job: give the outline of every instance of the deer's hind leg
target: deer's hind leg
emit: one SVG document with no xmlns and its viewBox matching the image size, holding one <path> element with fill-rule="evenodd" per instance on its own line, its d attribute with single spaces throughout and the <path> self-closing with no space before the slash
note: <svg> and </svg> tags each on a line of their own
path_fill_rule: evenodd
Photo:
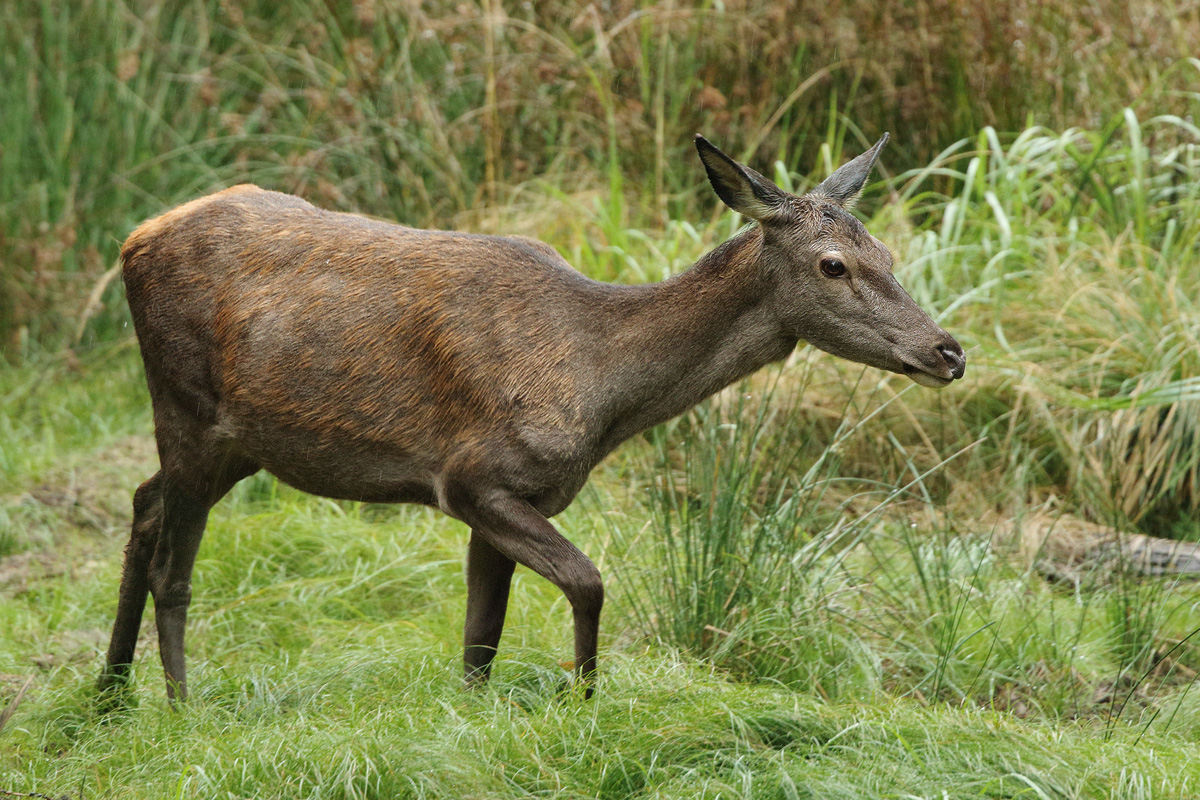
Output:
<svg viewBox="0 0 1200 800">
<path fill-rule="evenodd" d="M 162 473 L 158 472 L 138 488 L 134 495 L 132 531 L 126 549 L 117 612 L 104 669 L 97 684 L 102 693 L 118 688 L 127 683 L 149 589 L 149 567 L 162 528 L 163 516 Z"/>
<path fill-rule="evenodd" d="M 154 598 L 161 657 L 167 680 L 168 697 L 172 700 L 186 696 L 183 637 L 191 591 L 191 576 L 210 508 L 240 479 L 258 471 L 258 465 L 230 451 L 203 433 L 200 426 L 163 425 L 161 417 L 155 415 L 160 430 L 183 431 L 183 435 L 160 436 L 159 451 L 162 469 L 138 488 L 134 496 L 134 516 L 131 535 L 126 551 L 116 618 L 105 665 L 97 686 L 104 695 L 125 685 L 128 680 L 148 594 Z"/>
<path fill-rule="evenodd" d="M 162 522 L 160 534 L 147 573 L 149 591 L 154 600 L 161 659 L 165 675 L 168 698 L 172 701 L 186 698 L 186 672 L 184 652 L 184 632 L 192 593 L 191 580 L 196 558 L 211 507 L 240 480 L 257 471 L 258 465 L 245 459 L 224 455 L 206 469 L 194 464 L 185 479 L 174 479 L 167 474 L 162 481 Z"/>
<path fill-rule="evenodd" d="M 191 597 L 191 577 L 211 504 L 195 499 L 168 481 L 164 489 L 162 530 L 148 572 L 149 588 L 154 600 L 161 659 L 167 684 L 167 697 L 172 700 L 186 698 L 186 671 L 184 657 L 184 630 Z"/>
</svg>

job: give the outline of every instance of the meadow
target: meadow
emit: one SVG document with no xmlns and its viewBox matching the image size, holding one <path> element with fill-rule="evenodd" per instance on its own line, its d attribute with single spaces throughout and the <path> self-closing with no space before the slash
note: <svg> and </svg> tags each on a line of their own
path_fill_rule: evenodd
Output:
<svg viewBox="0 0 1200 800">
<path fill-rule="evenodd" d="M 155 798 L 599 797 L 604 798 L 1189 798 L 1200 792 L 1200 588 L 1192 577 L 1132 556 L 1144 538 L 1200 542 L 1200 9 L 1178 2 L 1009 3 L 982 9 L 940 0 L 864 4 L 614 2 L 609 4 L 140 2 L 8 3 L 0 28 L 0 421 L 0 797 Z M 460 690 L 465 527 L 431 510 L 319 500 L 257 474 L 214 509 L 198 561 L 188 635 L 191 702 L 168 709 L 148 608 L 129 709 L 101 716 L 93 690 L 112 619 L 133 489 L 157 469 L 148 396 L 116 268 L 120 241 L 140 220 L 197 195 L 243 181 L 301 194 L 317 204 L 425 226 L 537 236 L 592 278 L 637 284 L 676 274 L 744 224 L 712 195 L 690 141 L 697 130 L 793 192 L 809 188 L 888 129 L 893 138 L 856 213 L 895 254 L 898 280 L 967 349 L 967 377 L 940 393 L 808 348 L 619 448 L 555 524 L 598 563 L 607 583 L 598 692 L 590 701 L 564 689 L 571 652 L 569 607 L 552 585 L 519 567 L 494 680 L 484 691 Z"/>
</svg>

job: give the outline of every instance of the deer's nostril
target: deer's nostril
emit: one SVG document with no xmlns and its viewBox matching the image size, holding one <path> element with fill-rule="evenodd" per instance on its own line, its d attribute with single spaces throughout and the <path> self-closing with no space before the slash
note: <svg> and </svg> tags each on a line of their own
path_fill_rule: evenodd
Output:
<svg viewBox="0 0 1200 800">
<path fill-rule="evenodd" d="M 965 372 L 965 356 L 961 348 L 955 342 L 953 346 L 942 345 L 937 348 L 939 352 L 949 367 L 953 376 L 955 379 L 962 378 Z"/>
</svg>

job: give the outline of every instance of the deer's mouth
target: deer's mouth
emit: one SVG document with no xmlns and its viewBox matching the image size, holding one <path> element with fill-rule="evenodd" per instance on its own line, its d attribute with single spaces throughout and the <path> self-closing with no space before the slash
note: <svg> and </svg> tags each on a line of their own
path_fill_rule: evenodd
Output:
<svg viewBox="0 0 1200 800">
<path fill-rule="evenodd" d="M 908 364 L 904 364 L 903 369 L 903 373 L 912 380 L 920 385 L 931 388 L 939 389 L 947 386 L 953 381 L 952 377 L 943 377 L 926 371 L 918 367 Z"/>
</svg>

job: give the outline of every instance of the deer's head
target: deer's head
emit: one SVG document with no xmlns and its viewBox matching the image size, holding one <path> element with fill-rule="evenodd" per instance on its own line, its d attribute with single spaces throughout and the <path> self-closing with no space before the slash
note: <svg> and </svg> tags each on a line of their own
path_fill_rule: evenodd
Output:
<svg viewBox="0 0 1200 800">
<path fill-rule="evenodd" d="M 940 388 L 963 376 L 966 360 L 961 346 L 923 311 L 893 277 L 891 253 L 847 210 L 861 191 L 887 137 L 886 133 L 871 149 L 845 164 L 809 193 L 799 196 L 785 192 L 764 176 L 739 163 L 697 134 L 696 145 L 714 190 L 729 207 L 761 224 L 763 241 L 760 265 L 772 288 L 771 299 L 783 330 L 828 352 L 850 360 L 905 375 L 921 385 Z"/>
</svg>

